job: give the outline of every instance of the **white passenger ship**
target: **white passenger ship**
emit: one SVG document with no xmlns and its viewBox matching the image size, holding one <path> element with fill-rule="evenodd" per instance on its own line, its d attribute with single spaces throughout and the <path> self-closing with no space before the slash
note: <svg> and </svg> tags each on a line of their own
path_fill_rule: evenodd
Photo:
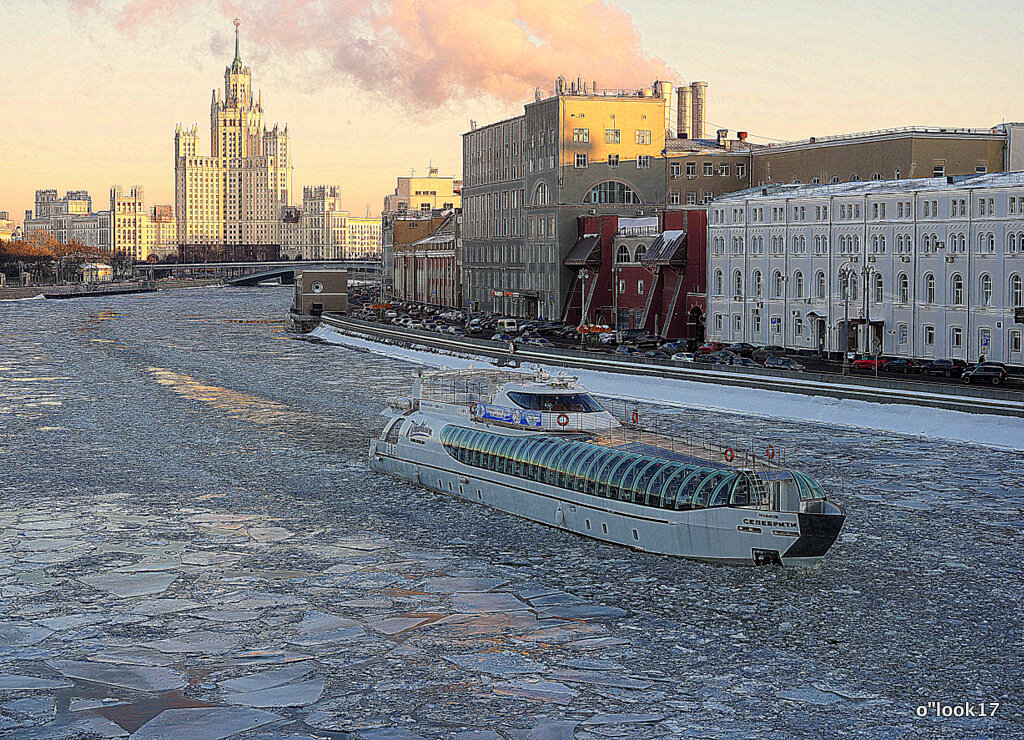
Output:
<svg viewBox="0 0 1024 740">
<path fill-rule="evenodd" d="M 818 562 L 835 542 L 846 516 L 828 499 L 819 483 L 804 473 L 781 468 L 770 446 L 760 456 L 703 440 L 673 438 L 639 428 L 636 411 L 623 423 L 605 409 L 572 377 L 473 369 L 421 373 L 410 396 L 389 400 L 391 418 L 370 446 L 370 467 L 438 491 L 588 537 L 649 552 L 723 563 L 809 565 Z"/>
</svg>

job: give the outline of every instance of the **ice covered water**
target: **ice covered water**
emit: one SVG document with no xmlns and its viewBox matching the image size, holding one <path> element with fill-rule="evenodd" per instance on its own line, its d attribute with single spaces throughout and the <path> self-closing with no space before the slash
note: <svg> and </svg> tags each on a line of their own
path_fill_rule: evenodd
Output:
<svg viewBox="0 0 1024 740">
<path fill-rule="evenodd" d="M 720 567 L 656 557 L 591 541 L 374 475 L 365 464 L 367 438 L 380 430 L 386 397 L 407 391 L 416 367 L 399 359 L 296 340 L 279 325 L 231 321 L 283 318 L 290 297 L 287 289 L 193 290 L 89 301 L 8 303 L 0 312 L 0 735 L 18 738 L 380 738 L 568 738 L 1020 737 L 1020 667 L 1024 661 L 1020 543 L 1024 528 L 1024 462 L 1016 452 L 832 425 L 644 406 L 644 416 L 669 429 L 768 437 L 785 442 L 791 461 L 823 481 L 850 516 L 842 537 L 821 566 L 807 571 Z M 1004 702 L 995 718 L 942 723 L 914 716 L 927 700 Z M 115 311 L 107 322 L 90 319 L 101 310 Z"/>
</svg>

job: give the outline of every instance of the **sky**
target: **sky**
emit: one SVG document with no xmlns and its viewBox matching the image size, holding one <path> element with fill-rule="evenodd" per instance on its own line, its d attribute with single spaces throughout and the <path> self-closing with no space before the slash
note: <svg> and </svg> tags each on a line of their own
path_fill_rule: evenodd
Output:
<svg viewBox="0 0 1024 740">
<path fill-rule="evenodd" d="M 1018 49 L 1024 29 L 1024 1 L 1000 0 L 968 5 L 928 0 L 736 0 L 693 2 L 684 0 L 101 0 L 0 0 L 5 29 L 0 47 L 0 208 L 20 220 L 38 188 L 89 189 L 96 209 L 107 208 L 110 185 L 143 185 L 148 205 L 173 202 L 173 137 L 176 123 L 199 124 L 201 154 L 209 153 L 209 101 L 233 56 L 233 16 L 241 18 L 241 57 L 252 70 L 254 88 L 262 91 L 266 122 L 290 125 L 296 201 L 303 185 L 339 184 L 347 210 L 377 214 L 397 177 L 437 166 L 443 175 L 461 175 L 461 137 L 472 119 L 482 124 L 520 113 L 536 87 L 551 91 L 555 75 L 598 81 L 599 87 L 642 87 L 659 77 L 677 82 L 708 80 L 707 127 L 749 131 L 753 141 L 764 142 L 912 125 L 987 127 L 1005 120 L 1024 120 L 1024 57 Z"/>
</svg>

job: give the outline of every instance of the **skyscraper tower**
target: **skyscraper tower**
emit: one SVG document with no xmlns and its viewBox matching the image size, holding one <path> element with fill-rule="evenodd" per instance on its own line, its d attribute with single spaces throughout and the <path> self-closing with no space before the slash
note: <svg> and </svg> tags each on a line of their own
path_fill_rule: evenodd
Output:
<svg viewBox="0 0 1024 740">
<path fill-rule="evenodd" d="M 226 252 L 242 253 L 245 249 L 227 249 L 231 247 L 277 246 L 281 244 L 281 209 L 290 203 L 292 169 L 288 144 L 287 126 L 281 131 L 276 124 L 269 132 L 265 125 L 260 93 L 254 93 L 250 69 L 242 61 L 240 51 L 240 20 L 235 18 L 235 57 L 225 69 L 223 91 L 214 89 L 211 98 L 211 134 L 210 157 L 198 156 L 198 128 L 184 129 L 179 125 L 175 138 L 176 203 L 179 244 L 223 247 Z"/>
</svg>

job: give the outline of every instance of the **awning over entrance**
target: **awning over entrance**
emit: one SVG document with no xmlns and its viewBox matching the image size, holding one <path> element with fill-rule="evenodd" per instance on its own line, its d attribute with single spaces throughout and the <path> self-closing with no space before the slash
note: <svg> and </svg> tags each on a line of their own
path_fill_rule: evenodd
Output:
<svg viewBox="0 0 1024 740">
<path fill-rule="evenodd" d="M 585 235 L 578 240 L 570 251 L 564 261 L 565 266 L 574 267 L 595 266 L 600 265 L 600 235 Z"/>
</svg>

